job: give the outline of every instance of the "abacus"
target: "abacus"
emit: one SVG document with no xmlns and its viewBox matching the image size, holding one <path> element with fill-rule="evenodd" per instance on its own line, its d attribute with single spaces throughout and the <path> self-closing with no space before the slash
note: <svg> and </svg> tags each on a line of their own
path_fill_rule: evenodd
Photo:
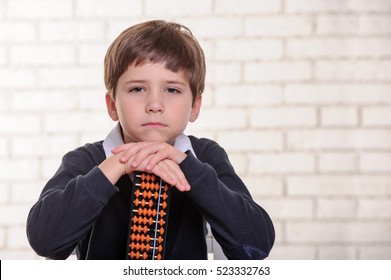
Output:
<svg viewBox="0 0 391 280">
<path fill-rule="evenodd" d="M 132 200 L 131 214 L 129 226 L 130 228 L 129 241 L 128 258 L 132 260 L 160 260 L 164 259 L 165 242 L 167 230 L 168 219 L 169 199 L 171 187 L 159 177 L 153 174 L 144 172 L 136 172 L 134 183 L 132 190 Z"/>
</svg>

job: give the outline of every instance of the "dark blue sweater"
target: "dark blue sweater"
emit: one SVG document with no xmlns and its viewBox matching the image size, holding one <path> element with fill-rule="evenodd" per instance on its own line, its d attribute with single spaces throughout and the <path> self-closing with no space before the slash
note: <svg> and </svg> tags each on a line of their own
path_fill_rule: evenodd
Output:
<svg viewBox="0 0 391 280">
<path fill-rule="evenodd" d="M 29 242 L 37 254 L 52 259 L 66 259 L 76 249 L 77 259 L 124 259 L 126 255 L 130 209 L 130 187 L 132 183 L 129 176 L 122 176 L 114 187 L 97 166 L 106 159 L 101 141 L 80 147 L 64 156 L 61 165 L 55 175 L 48 181 L 37 202 L 30 211 L 27 222 L 27 234 Z M 226 152 L 214 141 L 207 139 L 200 139 L 190 136 L 191 142 L 197 158 L 190 153 L 180 166 L 192 188 L 189 192 L 182 193 L 173 188 L 171 194 L 169 219 L 165 255 L 165 259 L 207 259 L 207 250 L 205 236 L 205 220 L 210 224 L 214 236 L 221 246 L 228 259 L 263 259 L 267 257 L 273 245 L 275 236 L 273 225 L 268 215 L 252 198 L 243 182 L 236 174 L 228 159 Z"/>
</svg>

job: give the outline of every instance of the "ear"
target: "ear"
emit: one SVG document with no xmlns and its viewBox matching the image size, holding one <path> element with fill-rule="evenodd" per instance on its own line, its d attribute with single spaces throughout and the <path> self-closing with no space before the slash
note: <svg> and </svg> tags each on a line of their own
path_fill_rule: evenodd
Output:
<svg viewBox="0 0 391 280">
<path fill-rule="evenodd" d="M 194 122 L 198 117 L 199 115 L 202 102 L 202 95 L 197 95 L 197 96 L 192 107 L 191 115 L 190 116 L 189 120 L 190 122 Z"/>
<path fill-rule="evenodd" d="M 115 102 L 115 100 L 113 100 L 112 95 L 111 96 L 110 92 L 107 92 L 105 96 L 106 101 L 107 111 L 110 117 L 113 121 L 118 121 L 119 119 Z"/>
</svg>

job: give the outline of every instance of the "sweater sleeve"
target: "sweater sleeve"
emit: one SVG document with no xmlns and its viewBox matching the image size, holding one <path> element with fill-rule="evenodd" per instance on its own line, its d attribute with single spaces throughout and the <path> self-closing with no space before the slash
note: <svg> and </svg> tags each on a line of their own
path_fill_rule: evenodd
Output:
<svg viewBox="0 0 391 280">
<path fill-rule="evenodd" d="M 180 166 L 192 187 L 188 195 L 195 202 L 203 216 L 210 225 L 214 236 L 221 246 L 225 254 L 228 259 L 263 259 L 267 257 L 273 245 L 275 237 L 274 227 L 270 218 L 266 211 L 254 201 L 243 182 L 236 174 L 231 164 L 225 151 L 216 143 L 210 140 L 204 139 L 200 139 L 197 144 L 193 146 L 197 154 L 197 158 L 190 153 Z"/>
<path fill-rule="evenodd" d="M 91 155 L 90 151 L 82 147 L 65 155 L 59 168 L 54 177 L 50 179 L 44 188 L 37 202 L 30 210 L 27 220 L 27 234 L 30 244 L 37 254 L 52 259 L 65 259 L 70 255 L 78 243 L 89 231 L 102 210 L 109 200 L 119 189 L 115 188 L 97 166 L 97 163 Z"/>
</svg>

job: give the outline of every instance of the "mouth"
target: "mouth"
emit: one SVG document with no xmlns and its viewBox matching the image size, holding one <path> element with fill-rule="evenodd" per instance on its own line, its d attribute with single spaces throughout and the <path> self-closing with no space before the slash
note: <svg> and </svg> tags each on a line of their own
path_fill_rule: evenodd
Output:
<svg viewBox="0 0 391 280">
<path fill-rule="evenodd" d="M 142 125 L 143 127 L 158 128 L 163 128 L 168 126 L 164 124 L 159 122 L 148 122 Z"/>
</svg>

